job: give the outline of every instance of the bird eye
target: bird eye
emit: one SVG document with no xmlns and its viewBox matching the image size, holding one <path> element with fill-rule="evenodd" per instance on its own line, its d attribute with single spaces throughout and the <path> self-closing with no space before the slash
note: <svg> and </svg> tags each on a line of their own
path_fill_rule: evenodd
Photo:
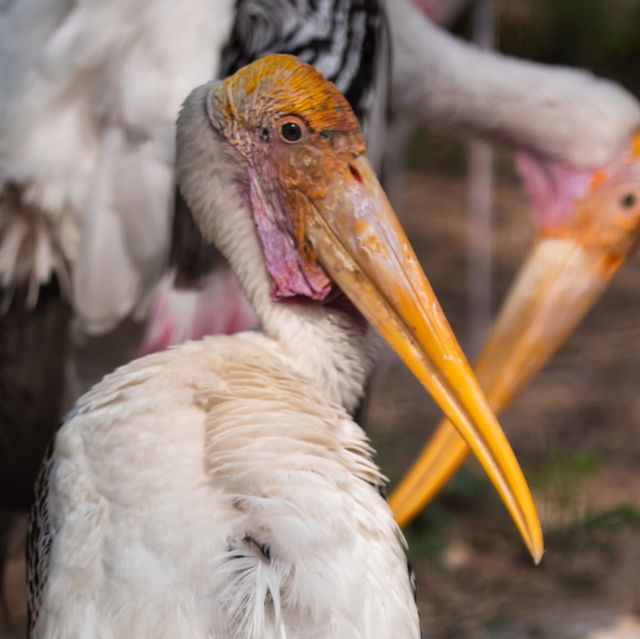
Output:
<svg viewBox="0 0 640 639">
<path fill-rule="evenodd" d="M 620 201 L 620 205 L 625 208 L 629 208 L 633 207 L 636 203 L 637 199 L 636 195 L 633 193 L 627 193 L 621 197 Z"/>
<path fill-rule="evenodd" d="M 297 121 L 289 120 L 280 125 L 279 130 L 280 136 L 283 141 L 289 143 L 294 143 L 299 141 L 302 137 L 303 133 L 302 126 Z"/>
</svg>

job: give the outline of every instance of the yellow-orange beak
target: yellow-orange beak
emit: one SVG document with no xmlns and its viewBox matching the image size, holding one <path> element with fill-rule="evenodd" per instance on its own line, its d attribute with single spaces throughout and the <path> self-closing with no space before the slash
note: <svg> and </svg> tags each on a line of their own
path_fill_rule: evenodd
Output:
<svg viewBox="0 0 640 639">
<path fill-rule="evenodd" d="M 625 261 L 637 244 L 640 224 L 640 172 L 638 165 L 639 138 L 635 139 L 627 153 L 606 174 L 596 171 L 588 193 L 574 203 L 571 213 L 562 223 L 546 228 L 542 228 L 509 293 L 474 369 L 492 409 L 498 414 L 538 372 L 564 342 L 605 289 L 614 273 Z M 433 498 L 466 457 L 469 449 L 448 420 L 444 420 L 389 499 L 398 524 L 404 526 Z"/>
<path fill-rule="evenodd" d="M 326 195 L 312 201 L 305 226 L 305 234 L 321 264 L 359 310 L 398 354 L 434 398 L 471 449 L 496 487 L 536 562 L 540 560 L 543 550 L 541 529 L 529 490 L 513 453 L 500 427 L 474 377 L 410 245 L 366 157 L 361 155 L 351 161 L 345 174 L 336 174 Z"/>
</svg>

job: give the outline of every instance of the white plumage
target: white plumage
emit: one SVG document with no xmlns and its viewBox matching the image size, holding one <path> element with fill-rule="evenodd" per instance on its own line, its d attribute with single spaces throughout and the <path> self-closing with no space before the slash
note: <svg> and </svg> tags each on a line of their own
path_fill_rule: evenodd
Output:
<svg viewBox="0 0 640 639">
<path fill-rule="evenodd" d="M 86 1 L 76 2 L 21 0 L 5 7 L 0 23 L 1 53 L 0 96 L 0 191 L 12 185 L 21 192 L 19 201 L 34 217 L 29 233 L 38 238 L 33 252 L 26 241 L 21 251 L 7 249 L 5 244 L 22 232 L 6 228 L 7 220 L 21 228 L 25 215 L 12 213 L 0 199 L 3 228 L 0 269 L 5 285 L 13 284 L 13 271 L 31 271 L 32 291 L 49 279 L 53 270 L 72 281 L 74 308 L 85 330 L 102 333 L 131 312 L 142 317 L 166 261 L 173 190 L 174 124 L 179 104 L 190 88 L 211 78 L 216 73 L 220 49 L 228 35 L 232 16 L 232 0 L 190 0 L 184 3 L 159 2 L 145 3 Z"/>
<path fill-rule="evenodd" d="M 98 636 L 213 637 L 417 637 L 417 618 L 399 534 L 386 504 L 374 487 L 381 479 L 364 436 L 343 408 L 320 389 L 324 379 L 303 376 L 278 342 L 259 335 L 244 334 L 235 338 L 211 338 L 139 360 L 108 377 L 82 400 L 56 439 L 56 462 L 51 476 L 50 515 L 56 534 L 49 565 L 50 583 L 41 607 L 42 620 L 34 637 L 81 637 Z"/>
<path fill-rule="evenodd" d="M 599 78 L 584 70 L 535 63 L 480 49 L 457 39 L 429 22 L 411 2 L 400 1 L 387 4 L 393 40 L 392 111 L 437 124 L 475 131 L 577 166 L 597 166 L 610 161 L 621 151 L 640 122 L 640 104 L 628 91 L 613 82 Z"/>
</svg>

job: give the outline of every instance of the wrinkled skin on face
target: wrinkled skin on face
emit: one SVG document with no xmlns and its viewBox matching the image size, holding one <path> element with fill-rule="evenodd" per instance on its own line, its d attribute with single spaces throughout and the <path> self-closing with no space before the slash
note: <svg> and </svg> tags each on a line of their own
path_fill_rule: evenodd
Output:
<svg viewBox="0 0 640 639">
<path fill-rule="evenodd" d="M 332 282 L 318 261 L 310 244 L 305 237 L 305 222 L 313 202 L 327 197 L 331 187 L 336 185 L 336 178 L 347 188 L 354 178 L 349 161 L 367 153 L 357 121 L 344 97 L 312 67 L 302 66 L 293 59 L 283 58 L 276 68 L 268 57 L 255 64 L 245 68 L 233 76 L 233 83 L 226 81 L 212 92 L 209 101 L 209 115 L 215 128 L 241 152 L 247 164 L 249 179 L 248 192 L 267 267 L 273 279 L 272 298 L 279 301 L 305 298 L 318 301 L 325 300 L 333 290 Z"/>
</svg>

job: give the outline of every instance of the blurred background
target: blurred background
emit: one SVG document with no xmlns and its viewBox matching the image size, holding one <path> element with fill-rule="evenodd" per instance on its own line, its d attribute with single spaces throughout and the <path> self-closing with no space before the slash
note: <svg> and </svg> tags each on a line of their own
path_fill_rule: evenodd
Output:
<svg viewBox="0 0 640 639">
<path fill-rule="evenodd" d="M 406 530 L 410 559 L 417 574 L 419 603 L 426 638 L 574 639 L 640 639 L 640 297 L 640 257 L 636 256 L 615 276 L 613 283 L 565 346 L 500 419 L 524 470 L 541 516 L 547 550 L 541 565 L 535 568 L 493 488 L 475 463 L 469 460 L 441 494 Z M 416 129 L 407 150 L 404 173 L 393 184 L 403 223 L 458 338 L 473 353 L 485 319 L 470 312 L 468 289 L 469 257 L 469 140 L 457 138 L 453 131 Z M 587 68 L 599 75 L 619 82 L 638 97 L 640 93 L 640 0 L 503 0 L 496 2 L 496 45 L 500 51 L 527 59 Z M 372 381 L 366 421 L 381 467 L 394 485 L 441 416 L 410 373 L 398 361 L 388 358 L 381 363 Z M 495 312 L 532 239 L 533 231 L 527 213 L 527 204 L 508 149 L 494 148 L 491 221 L 489 309 Z M 22 637 L 25 620 L 24 518 L 15 525 L 10 547 L 10 561 L 4 586 L 6 609 L 0 612 L 0 639 Z M 452 31 L 463 38 L 471 38 L 473 13 L 467 8 L 454 20 Z"/>
</svg>

